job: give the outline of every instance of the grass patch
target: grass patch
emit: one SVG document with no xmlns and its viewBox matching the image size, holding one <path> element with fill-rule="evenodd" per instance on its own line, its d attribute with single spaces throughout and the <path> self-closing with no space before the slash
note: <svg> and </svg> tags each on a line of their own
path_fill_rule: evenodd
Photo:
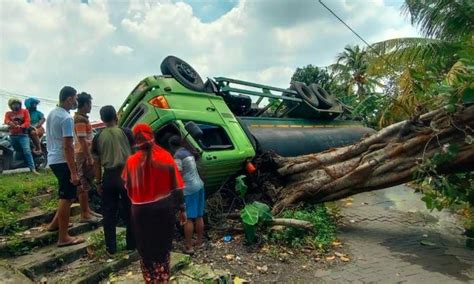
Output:
<svg viewBox="0 0 474 284">
<path fill-rule="evenodd" d="M 106 251 L 105 240 L 104 232 L 102 230 L 99 232 L 91 234 L 88 238 L 88 243 L 90 244 L 88 252 L 93 258 L 100 259 L 104 260 L 109 258 L 109 257 Z M 126 254 L 126 231 L 121 231 L 116 234 L 117 244 L 117 252 L 112 257 L 116 259 L 122 257 Z"/>
<path fill-rule="evenodd" d="M 0 175 L 0 227 L 11 226 L 20 216 L 31 208 L 31 204 L 34 197 L 50 192 L 54 192 L 57 186 L 57 181 L 51 171 L 43 171 L 40 177 L 27 173 Z"/>
<path fill-rule="evenodd" d="M 288 227 L 280 231 L 274 231 L 270 233 L 269 240 L 273 243 L 281 245 L 286 245 L 292 247 L 297 247 L 310 246 L 315 249 L 322 250 L 326 250 L 330 247 L 332 242 L 336 239 L 336 227 L 334 219 L 325 205 L 312 205 L 301 208 L 285 210 L 280 217 L 286 218 L 290 218 L 307 221 L 311 222 L 316 229 L 313 233 L 301 228 Z"/>
</svg>

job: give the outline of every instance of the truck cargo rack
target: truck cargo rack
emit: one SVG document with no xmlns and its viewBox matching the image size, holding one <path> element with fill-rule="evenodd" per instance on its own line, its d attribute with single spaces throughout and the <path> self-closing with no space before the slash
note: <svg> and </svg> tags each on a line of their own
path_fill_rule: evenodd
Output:
<svg viewBox="0 0 474 284">
<path fill-rule="evenodd" d="M 223 77 L 216 77 L 213 79 L 217 82 L 220 92 L 224 95 L 224 99 L 228 105 L 231 98 L 242 98 L 243 95 L 259 97 L 256 101 L 251 100 L 251 104 L 256 107 L 251 107 L 236 114 L 242 116 L 250 116 L 254 117 L 267 116 L 280 118 L 285 117 L 323 119 L 333 119 L 338 116 L 343 112 L 341 107 L 335 107 L 328 110 L 316 108 L 308 104 L 301 98 L 295 90 L 290 89 L 286 89 L 234 79 Z M 269 99 L 269 103 L 261 108 L 259 106 L 265 98 Z M 276 100 L 280 104 L 272 104 L 272 100 Z M 268 112 L 271 107 L 275 108 Z"/>
</svg>

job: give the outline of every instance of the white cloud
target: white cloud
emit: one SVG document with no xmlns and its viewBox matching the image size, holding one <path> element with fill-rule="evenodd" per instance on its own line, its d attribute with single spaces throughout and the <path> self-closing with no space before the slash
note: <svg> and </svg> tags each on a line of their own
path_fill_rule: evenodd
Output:
<svg viewBox="0 0 474 284">
<path fill-rule="evenodd" d="M 0 88 L 19 93 L 30 93 L 40 97 L 55 98 L 62 85 L 70 85 L 93 94 L 97 104 L 110 103 L 118 106 L 139 80 L 148 75 L 160 73 L 159 66 L 165 56 L 172 54 L 183 58 L 196 68 L 203 77 L 220 76 L 233 77 L 282 87 L 286 87 L 295 68 L 306 64 L 327 65 L 333 62 L 336 55 L 347 44 L 362 44 L 356 37 L 316 1 L 304 0 L 242 0 L 231 10 L 213 22 L 205 23 L 193 14 L 193 9 L 185 3 L 166 0 L 92 1 L 88 4 L 73 2 L 33 2 L 8 0 L 0 2 Z M 336 0 L 324 2 L 371 43 L 393 37 L 414 36 L 418 35 L 396 8 L 378 0 Z"/>
<path fill-rule="evenodd" d="M 113 53 L 117 55 L 125 55 L 129 54 L 133 52 L 133 48 L 132 48 L 128 46 L 120 45 L 116 45 L 111 48 Z"/>
</svg>

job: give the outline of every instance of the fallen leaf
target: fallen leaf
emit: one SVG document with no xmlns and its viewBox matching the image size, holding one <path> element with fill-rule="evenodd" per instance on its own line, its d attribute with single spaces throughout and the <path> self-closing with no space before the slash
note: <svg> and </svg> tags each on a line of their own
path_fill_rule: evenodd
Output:
<svg viewBox="0 0 474 284">
<path fill-rule="evenodd" d="M 342 256 L 341 255 L 340 259 L 345 262 L 349 262 L 350 260 L 348 257 Z"/>
<path fill-rule="evenodd" d="M 232 254 L 228 254 L 224 256 L 225 259 L 229 261 L 233 260 L 235 257 L 236 256 Z"/>
<path fill-rule="evenodd" d="M 241 284 L 248 283 L 250 282 L 246 280 L 238 277 L 239 276 L 235 276 L 233 280 L 233 283 L 236 284 Z"/>
<path fill-rule="evenodd" d="M 341 242 L 337 241 L 333 241 L 332 244 L 334 246 L 340 246 L 343 244 Z"/>
<path fill-rule="evenodd" d="M 316 256 L 315 261 L 320 261 L 322 259 L 318 257 L 317 258 Z"/>
<path fill-rule="evenodd" d="M 338 257 L 343 257 L 344 255 L 344 254 L 337 252 L 333 253 Z"/>
<path fill-rule="evenodd" d="M 86 251 L 89 257 L 95 256 L 94 255 L 94 251 L 92 247 L 93 246 L 88 246 L 86 249 Z"/>
<path fill-rule="evenodd" d="M 337 257 L 333 256 L 329 256 L 325 258 L 327 259 L 325 260 L 331 261 L 335 259 Z"/>
<path fill-rule="evenodd" d="M 128 277 L 132 276 L 134 274 L 132 273 L 134 272 L 130 271 L 125 275 Z"/>
<path fill-rule="evenodd" d="M 352 204 L 352 202 L 348 202 L 344 205 L 347 207 L 347 206 L 351 206 Z"/>
<path fill-rule="evenodd" d="M 262 273 L 266 273 L 268 271 L 268 267 L 269 266 L 265 265 L 261 267 L 259 266 L 257 266 L 257 270 Z"/>
</svg>

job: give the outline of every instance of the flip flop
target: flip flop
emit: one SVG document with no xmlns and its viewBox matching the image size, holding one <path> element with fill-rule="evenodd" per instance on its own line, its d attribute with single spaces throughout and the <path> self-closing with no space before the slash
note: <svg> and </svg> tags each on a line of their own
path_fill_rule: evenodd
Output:
<svg viewBox="0 0 474 284">
<path fill-rule="evenodd" d="M 63 247 L 75 245 L 80 244 L 85 242 L 85 239 L 84 239 L 80 237 L 74 237 L 71 241 L 66 243 L 60 244 L 58 242 L 57 246 L 59 247 Z"/>
<path fill-rule="evenodd" d="M 102 219 L 103 218 L 99 218 L 94 216 L 90 218 L 89 219 L 81 220 L 78 222 L 83 224 L 86 223 L 95 224 L 99 223 Z"/>
<path fill-rule="evenodd" d="M 188 249 L 184 249 L 183 252 L 185 254 L 187 254 L 191 256 L 194 255 L 195 251 L 192 249 L 186 250 Z"/>
<path fill-rule="evenodd" d="M 52 229 L 47 229 L 48 232 L 54 232 L 59 230 L 59 228 L 56 228 Z M 68 228 L 70 228 L 74 225 L 71 223 L 70 223 L 68 224 Z"/>
</svg>

